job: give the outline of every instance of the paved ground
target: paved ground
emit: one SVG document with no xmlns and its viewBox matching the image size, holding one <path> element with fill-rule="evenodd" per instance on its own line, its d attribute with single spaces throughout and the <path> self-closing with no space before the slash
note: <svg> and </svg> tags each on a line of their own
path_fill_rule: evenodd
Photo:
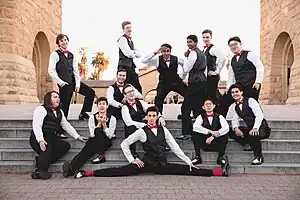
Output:
<svg viewBox="0 0 300 200">
<path fill-rule="evenodd" d="M 136 200 L 153 199 L 179 199 L 183 200 L 188 199 L 207 200 L 222 199 L 231 200 L 300 200 L 300 176 L 251 175 L 234 175 L 230 177 L 203 177 L 171 176 L 144 175 L 132 177 L 98 178 L 94 177 L 75 180 L 71 178 L 65 179 L 59 174 L 55 174 L 52 179 L 45 181 L 31 179 L 28 174 L 0 174 L 0 200 L 54 200 L 103 199 L 111 200 L 124 199 L 132 199 Z"/>
<path fill-rule="evenodd" d="M 271 120 L 291 120 L 300 121 L 300 105 L 262 105 L 262 106 L 266 119 Z M 0 120 L 19 119 L 32 119 L 34 109 L 40 104 L 22 104 L 20 105 L 0 105 Z M 178 114 L 180 113 L 180 109 L 181 105 L 177 104 L 164 104 L 164 110 L 163 115 L 168 119 L 176 119 Z M 82 105 L 80 104 L 72 104 L 70 108 L 69 119 L 77 119 L 81 109 Z M 229 111 L 227 119 L 231 119 L 231 114 Z M 95 105 L 92 109 L 96 109 Z"/>
</svg>

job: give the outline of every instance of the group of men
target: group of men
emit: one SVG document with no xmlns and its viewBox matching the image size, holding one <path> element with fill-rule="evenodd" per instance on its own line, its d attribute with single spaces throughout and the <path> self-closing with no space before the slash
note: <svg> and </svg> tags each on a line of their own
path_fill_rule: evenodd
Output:
<svg viewBox="0 0 300 200">
<path fill-rule="evenodd" d="M 257 101 L 263 77 L 263 67 L 261 61 L 250 51 L 243 50 L 241 41 L 239 37 L 233 37 L 228 40 L 228 45 L 235 55 L 232 60 L 225 94 L 219 98 L 218 84 L 219 80 L 219 75 L 226 62 L 225 56 L 211 43 L 212 31 L 206 29 L 202 33 L 203 41 L 205 45 L 202 51 L 198 46 L 198 39 L 196 35 L 188 35 L 187 40 L 188 50 L 184 53 L 185 61 L 171 54 L 172 47 L 168 44 L 161 45 L 159 49 L 143 58 L 145 64 L 156 66 L 159 73 L 159 79 L 155 101 L 155 106 L 151 106 L 146 102 L 142 100 L 142 89 L 135 69 L 134 58 L 142 57 L 134 46 L 131 34 L 132 30 L 129 20 L 122 23 L 124 34 L 118 39 L 119 53 L 119 61 L 115 84 L 108 87 L 106 97 L 99 97 L 96 102 L 98 111 L 94 114 L 90 114 L 92 107 L 95 91 L 85 84 L 80 82 L 79 72 L 75 56 L 67 50 L 69 39 L 65 34 L 59 34 L 56 39 L 57 50 L 51 53 L 49 64 L 49 74 L 57 84 L 59 90 L 46 93 L 43 104 L 35 109 L 33 119 L 33 128 L 30 138 L 31 147 L 40 155 L 35 158 L 35 170 L 32 174 L 33 179 L 49 179 L 52 175 L 48 171 L 49 165 L 67 153 L 70 148 L 70 144 L 64 140 L 66 132 L 73 137 L 85 143 L 83 149 L 69 162 L 65 162 L 62 168 L 64 177 L 73 176 L 79 178 L 86 176 L 121 176 L 132 175 L 149 172 L 163 174 L 207 176 L 228 176 L 229 161 L 225 153 L 228 135 L 244 146 L 249 145 L 245 150 L 253 151 L 255 157 L 251 164 L 258 165 L 263 163 L 263 159 L 260 140 L 266 138 L 270 131 L 261 109 Z M 176 138 L 180 140 L 192 139 L 195 149 L 196 156 L 191 159 L 184 154 L 170 132 L 165 126 L 165 121 L 163 117 L 163 103 L 165 98 L 170 91 L 177 92 L 185 98 L 181 108 L 182 118 L 182 136 Z M 79 170 L 92 155 L 97 155 L 91 162 L 95 164 L 106 162 L 105 153 L 114 141 L 116 124 L 119 119 L 123 119 L 125 140 L 121 144 L 122 151 L 130 164 L 119 168 L 113 168 L 90 171 Z M 74 91 L 85 96 L 84 103 L 79 116 L 80 120 L 88 119 L 90 138 L 80 136 L 67 120 L 71 98 Z M 200 149 L 218 152 L 217 163 L 222 167 L 211 170 L 199 169 L 196 165 L 202 163 Z M 181 160 L 189 165 L 184 165 L 167 163 L 166 154 L 171 149 Z M 231 105 L 234 114 L 231 130 L 225 118 Z M 138 154 L 135 147 L 138 141 L 142 142 L 145 153 L 144 157 Z M 247 126 L 241 128 L 240 119 L 244 121 Z M 191 112 L 196 120 L 192 123 Z M 187 75 L 188 82 L 184 82 Z M 178 66 L 182 67 L 181 73 Z M 143 121 L 146 116 L 147 122 Z"/>
</svg>

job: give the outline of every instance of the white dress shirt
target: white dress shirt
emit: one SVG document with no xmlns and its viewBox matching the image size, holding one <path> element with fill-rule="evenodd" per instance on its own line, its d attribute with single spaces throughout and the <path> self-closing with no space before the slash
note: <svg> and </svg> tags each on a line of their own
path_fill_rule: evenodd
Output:
<svg viewBox="0 0 300 200">
<path fill-rule="evenodd" d="M 156 56 L 153 52 L 152 54 L 150 54 L 144 57 L 142 61 L 145 64 L 149 66 L 155 66 L 157 69 L 159 65 L 159 57 L 158 53 Z M 177 68 L 177 73 L 181 79 L 183 76 L 183 72 L 184 60 L 180 58 L 176 57 L 178 58 L 178 65 L 182 66 Z M 167 67 L 171 66 L 170 65 L 170 62 L 166 62 Z"/>
<path fill-rule="evenodd" d="M 114 91 L 115 93 L 114 87 L 110 86 L 109 86 L 106 92 L 106 96 L 108 101 L 108 105 L 110 105 L 117 108 L 120 108 L 123 104 L 119 102 L 114 99 Z M 132 86 L 134 88 L 135 92 L 135 97 L 139 99 L 143 99 L 143 95 L 136 89 Z M 120 92 L 123 93 L 123 87 L 119 87 Z"/>
<path fill-rule="evenodd" d="M 216 68 L 215 72 L 218 74 L 220 74 L 221 71 L 225 65 L 227 60 L 224 54 L 220 51 L 214 46 L 212 46 L 208 53 L 211 55 L 216 57 L 217 58 L 216 63 Z M 207 47 L 203 49 L 204 53 L 208 47 Z"/>
<path fill-rule="evenodd" d="M 114 135 L 116 127 L 117 121 L 116 123 L 116 118 L 112 115 L 111 114 L 109 124 L 109 128 L 107 128 L 103 129 L 103 130 L 107 136 L 107 137 L 111 139 Z M 94 130 L 95 132 L 96 127 L 95 123 L 94 114 L 91 114 L 89 118 L 88 124 L 89 128 L 90 135 L 91 137 L 95 137 Z"/>
<path fill-rule="evenodd" d="M 256 78 L 255 82 L 260 84 L 263 82 L 264 74 L 264 67 L 259 57 L 256 55 L 251 51 L 249 51 L 247 55 L 247 59 L 251 62 L 252 62 L 256 69 Z M 228 76 L 227 85 L 227 89 L 229 89 L 232 84 L 236 83 L 235 75 L 233 70 L 232 65 L 229 67 Z M 237 61 L 239 60 L 240 56 L 236 56 Z M 235 59 L 234 57 L 233 59 Z"/>
<path fill-rule="evenodd" d="M 50 54 L 49 63 L 48 72 L 50 76 L 57 84 L 61 86 L 62 85 L 66 82 L 61 79 L 59 77 L 56 70 L 56 65 L 59 60 L 59 56 L 57 52 L 55 51 L 54 51 Z M 75 78 L 75 87 L 78 88 L 80 87 L 80 75 L 78 67 L 78 63 L 75 55 L 73 53 L 73 71 Z M 67 53 L 63 54 L 67 57 L 68 55 Z"/>
<path fill-rule="evenodd" d="M 248 99 L 249 107 L 250 107 L 252 111 L 255 116 L 255 120 L 253 128 L 259 129 L 261 125 L 262 121 L 264 117 L 262 110 L 259 104 L 255 99 L 251 98 Z M 233 131 L 235 128 L 240 126 L 239 121 L 243 121 L 238 115 L 235 110 L 235 108 L 236 104 L 234 103 L 230 106 L 229 110 L 230 108 L 232 113 L 233 111 L 232 127 Z M 242 111 L 242 104 L 240 104 L 239 107 Z"/>
<path fill-rule="evenodd" d="M 132 155 L 130 149 L 130 145 L 137 141 L 141 141 L 143 143 L 147 141 L 147 136 L 143 129 L 141 128 L 138 129 L 138 130 L 133 133 L 121 143 L 121 147 L 126 158 L 129 162 L 130 163 L 131 163 L 135 160 Z M 163 127 L 165 135 L 165 138 L 166 142 L 172 151 L 183 161 L 189 165 L 192 163 L 191 161 L 184 153 L 180 148 L 176 141 L 175 141 L 173 137 L 167 128 Z M 156 136 L 157 134 L 157 128 L 152 128 L 151 130 Z"/>
<path fill-rule="evenodd" d="M 193 131 L 199 133 L 207 135 L 209 134 L 209 129 L 206 128 L 202 126 L 203 120 L 201 115 L 199 115 L 196 119 L 193 125 Z M 219 132 L 220 136 L 225 135 L 229 130 L 229 125 L 225 118 L 221 115 L 219 115 L 220 125 L 221 123 L 221 128 L 218 130 L 217 131 Z M 208 120 L 211 126 L 213 119 L 214 118 L 210 116 L 209 115 Z"/>
<path fill-rule="evenodd" d="M 187 59 L 184 63 L 183 70 L 183 78 L 185 78 L 185 77 L 193 67 L 197 59 L 197 55 L 196 51 L 192 50 L 192 52 L 191 50 Z"/>
<path fill-rule="evenodd" d="M 137 128 L 140 128 L 145 126 L 146 124 L 142 122 L 139 122 L 133 121 L 130 115 L 129 109 L 125 104 L 123 107 L 122 105 L 121 112 L 122 118 L 126 126 L 129 126 L 133 125 Z M 143 111 L 146 112 L 146 111 L 150 105 L 144 101 L 142 100 L 140 100 L 140 102 L 143 108 Z M 135 105 L 137 104 L 133 105 L 133 107 L 137 112 L 137 106 Z"/>
<path fill-rule="evenodd" d="M 132 50 L 128 44 L 127 38 L 125 36 L 121 36 L 118 41 L 118 46 L 121 50 L 124 55 L 129 58 L 139 58 L 140 56 L 139 52 L 138 51 L 134 45 L 134 50 Z"/>
<path fill-rule="evenodd" d="M 43 141 L 44 140 L 42 128 L 44 119 L 46 117 L 47 113 L 47 112 L 44 106 L 39 106 L 34 110 L 32 126 L 33 126 L 33 131 L 36 138 L 37 142 Z M 63 129 L 71 136 L 76 139 L 80 136 L 77 132 L 71 125 L 67 120 L 64 115 L 63 111 L 61 110 L 62 117 L 61 120 L 60 124 Z M 57 111 L 53 110 L 54 115 L 57 116 L 56 112 Z"/>
</svg>

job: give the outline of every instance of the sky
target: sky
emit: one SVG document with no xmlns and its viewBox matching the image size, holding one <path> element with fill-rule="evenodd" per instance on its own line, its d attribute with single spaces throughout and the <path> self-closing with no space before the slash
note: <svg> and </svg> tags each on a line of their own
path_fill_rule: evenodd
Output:
<svg viewBox="0 0 300 200">
<path fill-rule="evenodd" d="M 108 68 L 104 73 L 103 79 L 108 80 L 113 79 L 117 68 L 118 54 L 117 40 L 123 33 L 121 27 L 121 23 L 128 20 L 132 22 L 132 34 L 135 45 L 144 56 L 158 49 L 161 44 L 168 43 L 173 47 L 172 54 L 181 57 L 186 50 L 186 37 L 191 34 L 197 35 L 199 39 L 198 47 L 202 47 L 201 32 L 205 29 L 211 29 L 213 32 L 213 44 L 226 55 L 230 54 L 227 42 L 230 37 L 237 36 L 241 38 L 244 49 L 250 49 L 258 55 L 260 50 L 260 0 L 152 0 L 128 0 L 124 1 L 118 0 L 89 0 L 83 1 L 75 0 L 63 0 L 62 31 L 70 37 L 69 49 L 77 54 L 81 46 L 87 47 L 90 62 L 92 53 L 103 51 L 110 61 Z M 140 69 L 143 65 L 138 58 L 135 62 Z M 223 70 L 221 79 L 226 80 L 226 70 Z"/>
</svg>

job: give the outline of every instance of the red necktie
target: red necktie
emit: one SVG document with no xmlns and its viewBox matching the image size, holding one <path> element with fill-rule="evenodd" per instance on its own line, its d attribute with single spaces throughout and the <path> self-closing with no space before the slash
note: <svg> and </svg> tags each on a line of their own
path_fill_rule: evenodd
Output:
<svg viewBox="0 0 300 200">
<path fill-rule="evenodd" d="M 57 110 L 58 107 L 52 107 L 51 106 L 52 110 Z"/>
<path fill-rule="evenodd" d="M 164 59 L 164 62 L 170 62 L 170 59 Z"/>
<path fill-rule="evenodd" d="M 120 87 L 123 88 L 124 86 L 124 84 L 118 84 L 117 82 L 117 87 L 120 88 Z"/>
<path fill-rule="evenodd" d="M 211 44 L 208 44 L 204 45 L 204 48 L 208 48 L 210 45 Z"/>
<path fill-rule="evenodd" d="M 242 50 L 241 52 L 234 54 L 237 56 L 241 56 Z"/>
<path fill-rule="evenodd" d="M 214 113 L 210 114 L 206 114 L 206 118 L 211 117 L 213 118 L 214 117 Z"/>
<path fill-rule="evenodd" d="M 130 40 L 132 39 L 132 37 L 126 34 L 124 34 L 125 37 Z"/>
<path fill-rule="evenodd" d="M 240 99 L 242 100 L 236 102 L 236 105 L 244 104 L 243 103 L 244 98 Z"/>
<path fill-rule="evenodd" d="M 70 52 L 67 50 L 63 50 L 61 51 L 65 54 L 68 54 Z"/>
<path fill-rule="evenodd" d="M 157 125 L 156 124 L 152 125 L 148 124 L 147 125 L 150 129 L 157 128 Z"/>
<path fill-rule="evenodd" d="M 136 105 L 137 102 L 135 101 L 129 104 L 133 107 L 135 105 Z"/>
</svg>

